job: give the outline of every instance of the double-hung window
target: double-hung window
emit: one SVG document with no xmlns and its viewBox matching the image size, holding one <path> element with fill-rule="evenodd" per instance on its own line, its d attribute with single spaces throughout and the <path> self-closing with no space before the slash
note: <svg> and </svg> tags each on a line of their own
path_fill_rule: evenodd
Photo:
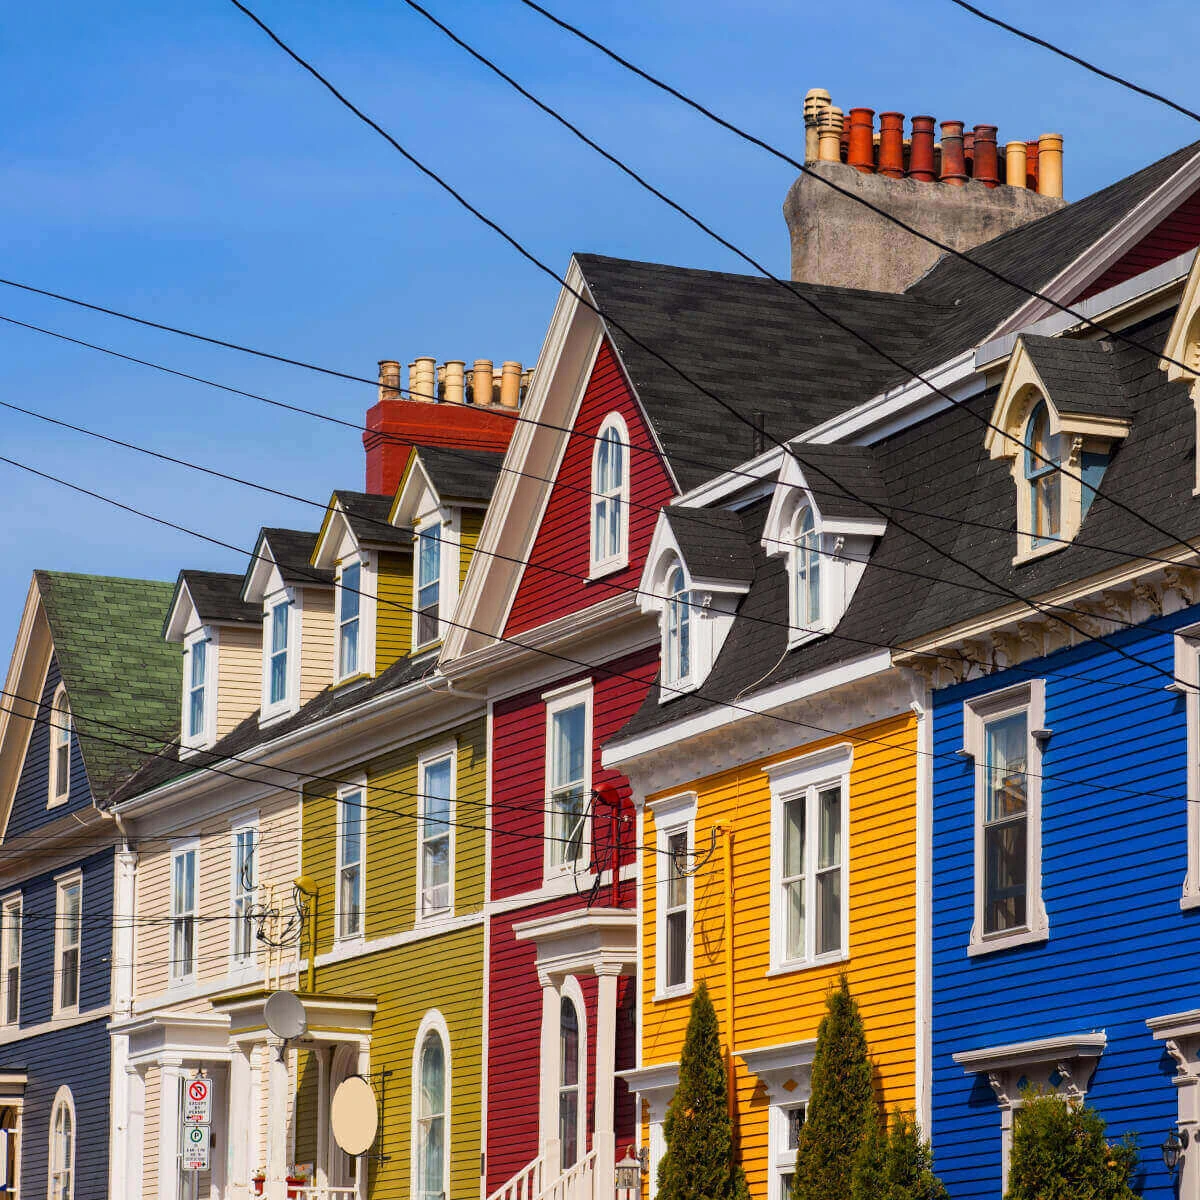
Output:
<svg viewBox="0 0 1200 1200">
<path fill-rule="evenodd" d="M 337 651 L 338 679 L 344 679 L 357 674 L 362 670 L 361 658 L 360 617 L 361 609 L 362 569 L 360 562 L 351 562 L 343 565 L 340 572 L 338 592 Z"/>
<path fill-rule="evenodd" d="M 435 520 L 431 527 L 418 531 L 416 536 L 415 611 L 414 617 L 416 624 L 414 645 L 420 647 L 436 641 L 440 635 L 440 607 L 442 548 L 442 525 Z"/>
<path fill-rule="evenodd" d="M 0 964 L 3 1010 L 3 1024 L 8 1025 L 16 1024 L 19 1019 L 22 934 L 22 899 L 19 894 L 5 899 L 0 907 Z"/>
<path fill-rule="evenodd" d="M 48 804 L 52 807 L 66 802 L 69 796 L 72 731 L 71 711 L 65 689 L 60 685 L 55 693 L 52 706 L 51 727 L 50 792 Z"/>
<path fill-rule="evenodd" d="M 288 699 L 290 601 L 284 600 L 272 606 L 270 610 L 269 625 L 268 704 L 274 706 L 284 704 Z"/>
<path fill-rule="evenodd" d="M 791 590 L 793 630 L 802 633 L 808 632 L 820 627 L 822 619 L 820 535 L 816 527 L 812 508 L 805 504 L 799 511 L 795 521 L 793 559 L 794 566 Z"/>
<path fill-rule="evenodd" d="M 1045 681 L 1035 680 L 971 701 L 964 706 L 964 748 L 974 764 L 975 816 L 975 912 L 968 953 L 983 953 L 990 949 L 1041 939 L 1048 933 L 1048 923 L 1041 896 L 1041 742 L 1049 733 L 1044 729 Z"/>
<path fill-rule="evenodd" d="M 782 970 L 843 958 L 848 952 L 848 857 L 850 748 L 838 746 L 767 768 L 772 790 L 772 970 Z"/>
<path fill-rule="evenodd" d="M 426 918 L 448 914 L 453 907 L 453 856 L 454 752 L 449 752 L 419 760 L 420 787 L 419 858 L 419 917 Z"/>
<path fill-rule="evenodd" d="M 676 565 L 668 576 L 663 652 L 665 683 L 669 686 L 677 687 L 688 682 L 691 676 L 692 666 L 692 595 L 687 586 L 682 568 Z"/>
<path fill-rule="evenodd" d="M 233 928 L 231 953 L 235 963 L 246 963 L 254 956 L 254 911 L 257 899 L 257 851 L 258 831 L 254 825 L 244 825 L 234 829 L 232 836 L 232 906 Z"/>
<path fill-rule="evenodd" d="M 440 1028 L 431 1028 L 421 1041 L 415 1079 L 414 1130 L 415 1200 L 446 1200 L 448 1178 L 447 1102 L 449 1086 L 446 1046 Z"/>
<path fill-rule="evenodd" d="M 176 848 L 172 856 L 170 906 L 171 938 L 170 978 L 174 983 L 195 977 L 197 961 L 196 932 L 197 900 L 197 850 L 195 846 Z"/>
<path fill-rule="evenodd" d="M 337 827 L 337 855 L 336 928 L 338 939 L 361 938 L 364 930 L 364 881 L 365 821 L 364 814 L 365 788 L 358 787 L 339 792 Z"/>
<path fill-rule="evenodd" d="M 57 880 L 55 922 L 55 976 L 54 1009 L 57 1013 L 77 1011 L 79 1005 L 80 991 L 80 963 L 82 920 L 82 878 L 77 872 Z"/>
<path fill-rule="evenodd" d="M 549 871 L 572 870 L 585 866 L 591 844 L 588 834 L 591 779 L 591 683 L 582 688 L 576 686 L 545 697 L 547 704 L 547 820 L 546 863 Z"/>
<path fill-rule="evenodd" d="M 189 645 L 187 720 L 187 736 L 192 739 L 204 738 L 206 731 L 208 660 L 208 640 L 202 635 Z"/>
<path fill-rule="evenodd" d="M 694 825 L 697 800 L 695 792 L 680 795 L 649 802 L 656 829 L 654 876 L 657 882 L 655 891 L 658 913 L 655 932 L 657 945 L 655 993 L 657 998 L 684 994 L 692 987 Z"/>
<path fill-rule="evenodd" d="M 772 1146 L 772 1172 L 775 1182 L 767 1200 L 791 1200 L 800 1132 L 805 1120 L 806 1106 L 802 1104 L 771 1105 L 770 1118 L 773 1125 L 770 1135 Z"/>
<path fill-rule="evenodd" d="M 1035 409 L 1026 426 L 1026 479 L 1030 494 L 1031 542 L 1033 548 L 1057 540 L 1061 526 L 1061 463 L 1055 452 L 1054 439 L 1050 433 L 1048 408 L 1043 400 Z"/>
<path fill-rule="evenodd" d="M 594 451 L 592 477 L 591 570 L 594 575 L 625 567 L 628 561 L 629 458 L 628 452 L 629 436 L 627 426 L 619 414 L 613 413 L 606 418 L 598 434 Z"/>
</svg>

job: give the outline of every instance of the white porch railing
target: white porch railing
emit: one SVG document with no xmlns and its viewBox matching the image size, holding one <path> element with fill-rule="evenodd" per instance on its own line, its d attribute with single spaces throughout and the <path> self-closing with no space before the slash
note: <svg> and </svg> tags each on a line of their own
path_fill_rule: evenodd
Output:
<svg viewBox="0 0 1200 1200">
<path fill-rule="evenodd" d="M 544 1160 L 539 1156 L 490 1195 L 486 1200 L 537 1200 L 542 1192 L 544 1169 Z"/>
<path fill-rule="evenodd" d="M 593 1200 L 596 1151 L 594 1149 L 542 1189 L 536 1200 Z"/>
<path fill-rule="evenodd" d="M 297 1200 L 357 1200 L 358 1192 L 354 1186 L 326 1186 L 309 1185 L 305 1186 L 290 1186 L 287 1194 Z"/>
</svg>

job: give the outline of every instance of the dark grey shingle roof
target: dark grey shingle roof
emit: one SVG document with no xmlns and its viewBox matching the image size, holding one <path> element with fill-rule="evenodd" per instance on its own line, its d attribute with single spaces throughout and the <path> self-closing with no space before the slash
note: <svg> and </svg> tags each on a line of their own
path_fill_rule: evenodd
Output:
<svg viewBox="0 0 1200 1200">
<path fill-rule="evenodd" d="M 482 451 L 454 450 L 417 445 L 414 450 L 442 500 L 450 500 L 486 502 L 491 498 L 504 458 L 504 453 Z"/>
<path fill-rule="evenodd" d="M 1061 413 L 1122 418 L 1128 418 L 1130 411 L 1129 397 L 1124 392 L 1112 343 L 1028 335 L 1023 335 L 1021 339 L 1054 405 Z"/>
<path fill-rule="evenodd" d="M 882 519 L 877 507 L 887 506 L 887 492 L 878 468 L 876 452 L 872 447 L 802 443 L 793 448 L 822 516 L 831 517 Z"/>
<path fill-rule="evenodd" d="M 357 542 L 368 544 L 412 547 L 412 531 L 391 525 L 389 519 L 393 498 L 389 496 L 343 490 L 337 490 L 334 494 L 346 515 L 347 522 Z"/>
<path fill-rule="evenodd" d="M 667 507 L 664 511 L 689 572 L 692 578 L 749 584 L 754 578 L 754 561 L 752 549 L 748 542 L 743 519 L 738 513 L 722 509 L 695 509 Z"/>
<path fill-rule="evenodd" d="M 316 532 L 264 527 L 260 534 L 260 545 L 267 546 L 285 582 L 302 585 L 333 584 L 333 572 L 312 567 L 310 562 L 318 536 Z"/>
<path fill-rule="evenodd" d="M 242 623 L 260 625 L 262 620 L 262 608 L 246 603 L 242 598 L 243 576 L 232 574 L 186 569 L 180 572 L 176 588 L 176 595 L 185 583 L 202 623 Z"/>
</svg>

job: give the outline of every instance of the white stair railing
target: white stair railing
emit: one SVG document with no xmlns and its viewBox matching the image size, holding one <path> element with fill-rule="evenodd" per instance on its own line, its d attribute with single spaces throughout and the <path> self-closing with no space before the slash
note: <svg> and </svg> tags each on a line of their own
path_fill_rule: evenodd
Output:
<svg viewBox="0 0 1200 1200">
<path fill-rule="evenodd" d="M 544 1160 L 540 1155 L 490 1195 L 486 1200 L 537 1200 L 542 1195 L 544 1172 Z"/>
<path fill-rule="evenodd" d="M 594 1149 L 542 1189 L 536 1200 L 593 1200 L 596 1151 Z"/>
</svg>

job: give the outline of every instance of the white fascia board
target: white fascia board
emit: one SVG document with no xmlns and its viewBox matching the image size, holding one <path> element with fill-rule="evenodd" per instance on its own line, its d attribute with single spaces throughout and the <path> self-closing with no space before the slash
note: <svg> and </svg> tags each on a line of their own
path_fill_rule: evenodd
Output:
<svg viewBox="0 0 1200 1200">
<path fill-rule="evenodd" d="M 623 764 L 745 718 L 769 712 L 793 702 L 813 696 L 888 670 L 892 666 L 890 650 L 883 650 L 849 661 L 823 671 L 778 685 L 738 701 L 735 708 L 728 703 L 716 703 L 707 711 L 657 728 L 644 734 L 608 742 L 602 752 L 602 766 L 607 769 L 622 769 Z"/>
<path fill-rule="evenodd" d="M 187 581 L 183 579 L 165 626 L 164 640 L 170 643 L 182 643 L 188 631 L 195 627 L 199 620 L 198 610 L 191 596 Z"/>
<path fill-rule="evenodd" d="M 1197 255 L 1197 249 L 1192 249 L 1168 261 L 1073 305 L 1075 312 L 1089 321 L 1100 321 L 1110 314 L 1140 300 L 1151 300 L 1160 292 L 1171 288 L 1186 279 Z M 975 365 L 980 371 L 997 365 L 1011 356 L 1018 338 L 1023 334 L 1054 336 L 1082 325 L 1077 316 L 1057 310 L 1031 324 L 1008 332 L 981 345 L 975 353 Z"/>
</svg>

